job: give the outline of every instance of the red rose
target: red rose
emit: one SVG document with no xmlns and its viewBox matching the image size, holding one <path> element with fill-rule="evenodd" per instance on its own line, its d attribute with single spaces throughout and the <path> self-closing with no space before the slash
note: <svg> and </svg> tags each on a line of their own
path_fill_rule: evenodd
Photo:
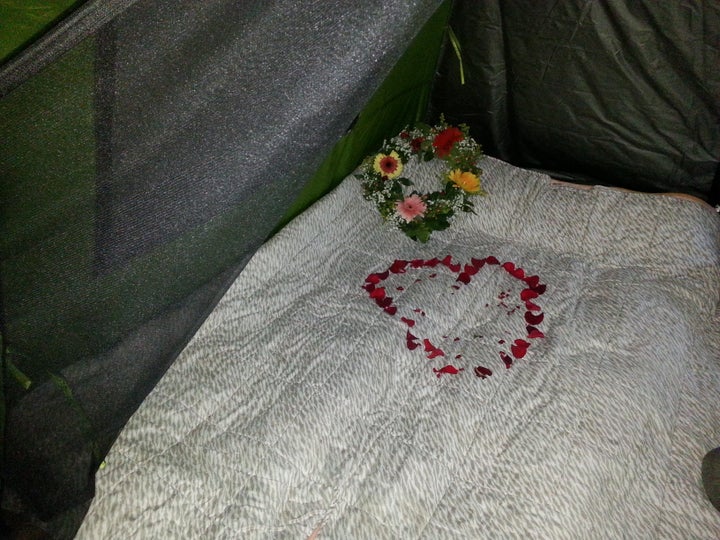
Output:
<svg viewBox="0 0 720 540">
<path fill-rule="evenodd" d="M 434 139 L 432 143 L 437 157 L 442 158 L 448 155 L 451 151 L 455 143 L 463 140 L 464 136 L 461 130 L 456 127 L 449 127 L 438 134 Z"/>
<path fill-rule="evenodd" d="M 416 137 L 410 141 L 412 152 L 417 153 L 420 151 L 422 143 L 424 142 L 424 138 L 422 137 Z"/>
</svg>

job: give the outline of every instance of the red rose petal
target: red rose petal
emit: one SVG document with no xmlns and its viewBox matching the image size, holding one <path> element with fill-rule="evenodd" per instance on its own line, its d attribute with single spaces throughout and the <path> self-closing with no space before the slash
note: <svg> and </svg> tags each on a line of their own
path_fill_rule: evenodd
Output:
<svg viewBox="0 0 720 540">
<path fill-rule="evenodd" d="M 534 299 L 538 297 L 539 293 L 537 291 L 528 288 L 521 291 L 520 296 L 520 297 L 522 301 L 526 301 Z"/>
<path fill-rule="evenodd" d="M 528 338 L 534 339 L 537 338 L 543 338 L 545 337 L 544 333 L 535 327 L 533 326 L 527 325 Z"/>
<path fill-rule="evenodd" d="M 448 266 L 452 264 L 452 259 L 451 255 L 447 255 L 447 256 L 443 258 L 440 262 L 442 264 L 446 266 Z"/>
<path fill-rule="evenodd" d="M 427 260 L 424 262 L 424 266 L 429 267 L 436 267 L 440 262 L 440 261 L 437 257 L 433 257 L 435 258 Z"/>
<path fill-rule="evenodd" d="M 474 267 L 478 270 L 482 268 L 484 265 L 486 261 L 486 259 L 479 259 L 471 258 L 471 262 L 473 267 Z"/>
<path fill-rule="evenodd" d="M 463 273 L 460 273 L 457 279 L 457 281 L 459 281 L 465 284 L 469 284 L 471 280 L 470 276 L 465 272 L 461 272 Z"/>
<path fill-rule="evenodd" d="M 386 297 L 386 291 L 384 287 L 378 287 L 380 288 L 375 288 L 369 293 L 369 297 L 375 299 L 382 299 Z"/>
<path fill-rule="evenodd" d="M 412 268 L 421 268 L 424 264 L 424 260 L 420 259 L 415 259 L 409 262 Z"/>
<path fill-rule="evenodd" d="M 369 293 L 372 293 L 375 288 L 375 285 L 372 283 L 368 283 L 361 287 Z"/>
<path fill-rule="evenodd" d="M 539 283 L 539 276 L 535 275 L 531 275 L 533 276 L 526 276 L 524 280 L 530 288 L 538 287 Z"/>
<path fill-rule="evenodd" d="M 406 271 L 406 266 L 408 265 L 408 261 L 404 260 L 395 260 L 391 266 L 390 265 L 389 271 L 393 273 L 405 273 Z"/>
<path fill-rule="evenodd" d="M 503 351 L 499 351 L 499 354 L 507 369 L 511 367 L 513 362 L 512 358 Z"/>
<path fill-rule="evenodd" d="M 426 357 L 430 359 L 435 358 L 439 356 L 445 356 L 444 352 L 440 349 L 436 347 L 426 338 L 423 341 L 425 351 L 431 353 Z"/>
<path fill-rule="evenodd" d="M 518 359 L 522 358 L 525 356 L 530 345 L 527 341 L 520 339 L 516 339 L 511 346 L 511 352 L 514 357 Z"/>
<path fill-rule="evenodd" d="M 433 372 L 436 373 L 439 379 L 443 374 L 450 374 L 454 375 L 459 373 L 459 372 L 464 370 L 464 368 L 457 368 L 452 365 L 446 365 L 439 369 L 433 368 Z"/>
<path fill-rule="evenodd" d="M 416 321 L 415 320 L 404 317 L 401 317 L 401 319 L 399 319 L 409 327 L 413 327 L 416 323 Z"/>
<path fill-rule="evenodd" d="M 372 284 L 377 284 L 382 281 L 382 279 L 379 274 L 375 273 L 371 273 L 366 279 L 366 282 Z"/>
<path fill-rule="evenodd" d="M 392 305 L 392 297 L 385 297 L 381 299 L 380 298 L 376 299 L 375 300 L 376 304 L 381 308 L 386 308 Z"/>
<path fill-rule="evenodd" d="M 515 267 L 514 263 L 510 262 L 506 262 L 502 264 L 502 266 L 508 273 L 512 273 L 515 269 Z"/>
<path fill-rule="evenodd" d="M 498 265 L 499 263 L 499 262 L 497 258 L 493 256 L 490 256 L 485 259 L 485 260 L 487 264 L 494 265 Z"/>
<path fill-rule="evenodd" d="M 528 302 L 525 302 L 526 309 L 530 311 L 541 311 L 541 307 L 534 303 L 530 301 L 526 301 Z"/>
<path fill-rule="evenodd" d="M 483 366 L 478 366 L 474 368 L 474 371 L 475 375 L 483 379 L 492 375 L 492 371 L 490 369 L 486 368 Z"/>
<path fill-rule="evenodd" d="M 544 319 L 544 315 L 542 312 L 535 314 L 526 310 L 525 317 L 526 322 L 530 325 L 536 325 L 541 323 Z"/>
<path fill-rule="evenodd" d="M 475 265 L 470 264 L 466 264 L 464 268 L 463 273 L 467 274 L 469 276 L 476 275 L 480 268 L 475 266 Z"/>
<path fill-rule="evenodd" d="M 510 272 L 512 276 L 520 280 L 521 280 L 525 277 L 525 273 L 523 268 L 516 268 L 514 271 Z"/>
<path fill-rule="evenodd" d="M 384 308 L 384 311 L 390 315 L 393 316 L 397 313 L 397 307 L 392 305 Z"/>
<path fill-rule="evenodd" d="M 406 340 L 407 348 L 411 350 L 413 350 L 419 347 L 420 345 L 418 341 L 418 338 L 415 336 L 408 330 L 406 336 Z"/>
<path fill-rule="evenodd" d="M 546 287 L 548 287 L 544 284 L 541 284 L 534 287 L 533 286 L 533 290 L 537 292 L 540 295 L 544 294 L 546 291 Z"/>
</svg>

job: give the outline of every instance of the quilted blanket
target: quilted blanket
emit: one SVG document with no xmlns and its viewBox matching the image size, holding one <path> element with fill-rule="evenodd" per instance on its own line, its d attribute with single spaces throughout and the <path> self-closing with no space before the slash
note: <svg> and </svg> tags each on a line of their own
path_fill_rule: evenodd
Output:
<svg viewBox="0 0 720 540">
<path fill-rule="evenodd" d="M 483 161 L 485 197 L 476 199 L 475 213 L 458 215 L 450 229 L 435 233 L 426 244 L 415 243 L 381 219 L 352 176 L 273 238 L 258 252 L 121 434 L 97 479 L 97 494 L 78 538 L 484 538 L 719 538 L 720 516 L 701 491 L 700 464 L 704 453 L 720 444 L 720 320 L 717 315 L 720 286 L 720 219 L 708 208 L 690 201 L 600 188 L 584 190 L 554 183 L 547 177 L 488 158 Z M 436 163 L 412 164 L 414 177 L 433 182 Z"/>
</svg>

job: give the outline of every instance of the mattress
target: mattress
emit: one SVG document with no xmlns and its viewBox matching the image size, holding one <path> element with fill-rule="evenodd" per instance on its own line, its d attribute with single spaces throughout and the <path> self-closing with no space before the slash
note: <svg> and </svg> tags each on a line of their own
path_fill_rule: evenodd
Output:
<svg viewBox="0 0 720 540">
<path fill-rule="evenodd" d="M 421 245 L 382 220 L 352 175 L 260 249 L 120 435 L 97 476 L 97 494 L 77 538 L 630 538 L 720 538 L 720 517 L 701 489 L 700 464 L 704 453 L 720 444 L 720 321 L 717 310 L 720 293 L 720 220 L 709 207 L 689 201 L 596 187 L 587 191 L 551 182 L 549 177 L 488 158 L 482 162 L 485 197 L 475 199 L 475 212 L 457 216 L 451 226 Z M 407 164 L 412 176 L 432 183 L 438 163 Z"/>
</svg>

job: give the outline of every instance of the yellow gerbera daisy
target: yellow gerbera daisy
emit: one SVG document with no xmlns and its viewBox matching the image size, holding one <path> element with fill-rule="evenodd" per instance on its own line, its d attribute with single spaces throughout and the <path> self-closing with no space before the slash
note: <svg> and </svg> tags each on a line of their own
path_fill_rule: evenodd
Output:
<svg viewBox="0 0 720 540">
<path fill-rule="evenodd" d="M 403 165 L 397 152 L 391 150 L 390 154 L 379 153 L 375 157 L 373 165 L 374 170 L 380 174 L 390 179 L 396 178 L 402 173 Z"/>
<path fill-rule="evenodd" d="M 455 169 L 450 172 L 448 176 L 451 182 L 452 182 L 458 187 L 469 193 L 477 193 L 481 190 L 480 179 L 476 174 L 458 169 Z"/>
</svg>

